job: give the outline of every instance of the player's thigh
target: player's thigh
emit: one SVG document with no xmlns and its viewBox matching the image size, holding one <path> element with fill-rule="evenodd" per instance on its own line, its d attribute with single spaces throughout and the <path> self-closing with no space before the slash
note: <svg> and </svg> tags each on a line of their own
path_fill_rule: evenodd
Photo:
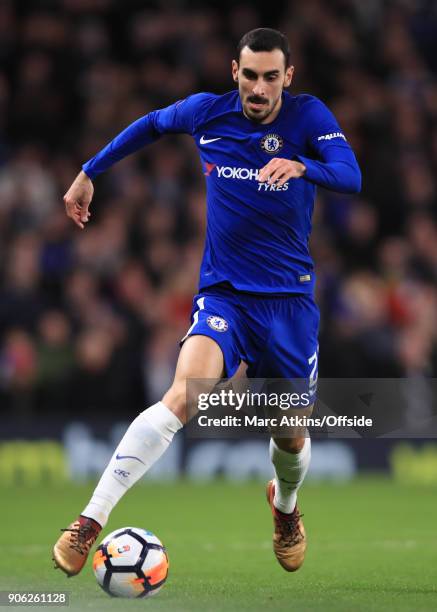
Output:
<svg viewBox="0 0 437 612">
<path fill-rule="evenodd" d="M 256 373 L 258 377 L 270 379 L 267 383 L 267 388 L 284 397 L 293 398 L 293 405 L 284 411 L 278 410 L 279 414 L 272 414 L 276 409 L 268 408 L 269 416 L 277 416 L 277 422 L 282 424 L 270 432 L 277 445 L 283 450 L 290 452 L 299 452 L 303 446 L 308 433 L 305 421 L 311 414 L 316 397 L 318 370 L 318 335 L 320 314 L 316 305 L 310 296 L 301 296 L 285 301 L 273 324 L 271 337 L 256 366 Z"/>
<path fill-rule="evenodd" d="M 224 369 L 224 360 L 223 353 L 218 343 L 210 337 L 205 335 L 197 334 L 188 337 L 182 345 L 177 364 L 175 375 L 175 380 L 179 379 L 194 378 L 219 378 L 223 375 Z"/>
<path fill-rule="evenodd" d="M 187 403 L 188 405 L 188 412 L 192 412 L 195 403 L 197 386 L 195 382 L 190 385 L 190 380 L 205 380 L 211 388 L 224 374 L 224 360 L 223 353 L 219 345 L 210 337 L 202 335 L 192 335 L 185 340 L 180 352 L 172 385 L 162 399 L 163 403 L 175 413 L 185 423 L 187 419 Z"/>
<path fill-rule="evenodd" d="M 280 308 L 271 325 L 269 340 L 257 357 L 256 361 L 249 366 L 248 377 L 275 379 L 294 381 L 294 391 L 307 392 L 309 401 L 306 406 L 314 402 L 318 372 L 318 336 L 320 315 L 317 306 L 311 296 L 296 296 L 282 302 Z"/>
</svg>

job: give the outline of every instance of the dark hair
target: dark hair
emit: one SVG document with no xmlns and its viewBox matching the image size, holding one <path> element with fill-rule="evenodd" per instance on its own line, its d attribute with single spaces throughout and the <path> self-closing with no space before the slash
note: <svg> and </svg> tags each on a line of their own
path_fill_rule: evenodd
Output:
<svg viewBox="0 0 437 612">
<path fill-rule="evenodd" d="M 237 47 L 238 61 L 240 57 L 242 49 L 247 46 L 254 52 L 271 51 L 275 49 L 279 49 L 284 53 L 286 67 L 290 66 L 291 61 L 289 43 L 285 35 L 279 31 L 269 28 L 257 28 L 246 33 L 241 39 Z"/>
</svg>

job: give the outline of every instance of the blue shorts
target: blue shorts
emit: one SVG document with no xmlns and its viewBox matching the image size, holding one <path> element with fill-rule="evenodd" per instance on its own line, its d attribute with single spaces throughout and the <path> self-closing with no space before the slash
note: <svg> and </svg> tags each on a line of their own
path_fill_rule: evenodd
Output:
<svg viewBox="0 0 437 612">
<path fill-rule="evenodd" d="M 248 365 L 247 374 L 248 378 L 272 378 L 305 379 L 315 392 L 318 369 L 318 350 L 319 310 L 311 295 L 297 295 L 271 296 L 243 293 L 225 285 L 216 285 L 203 290 L 193 298 L 192 323 L 182 342 L 191 335 L 205 335 L 215 340 L 223 352 L 226 377 L 232 377 L 242 360 Z"/>
</svg>

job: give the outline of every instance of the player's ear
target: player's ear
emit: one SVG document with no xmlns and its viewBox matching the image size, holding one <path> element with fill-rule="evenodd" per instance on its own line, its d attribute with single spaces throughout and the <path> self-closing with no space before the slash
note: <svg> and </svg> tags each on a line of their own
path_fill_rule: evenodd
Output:
<svg viewBox="0 0 437 612">
<path fill-rule="evenodd" d="M 286 70 L 285 74 L 284 83 L 284 87 L 286 87 L 290 86 L 291 83 L 293 78 L 294 70 L 294 66 L 289 66 Z"/>
<path fill-rule="evenodd" d="M 232 60 L 232 76 L 234 81 L 237 82 L 238 82 L 238 70 L 239 66 L 237 60 L 233 59 L 235 60 Z"/>
</svg>

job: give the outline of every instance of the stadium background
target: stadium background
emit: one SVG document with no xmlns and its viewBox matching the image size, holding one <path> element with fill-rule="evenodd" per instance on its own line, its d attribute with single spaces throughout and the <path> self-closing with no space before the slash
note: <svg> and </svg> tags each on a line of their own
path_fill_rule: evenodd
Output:
<svg viewBox="0 0 437 612">
<path fill-rule="evenodd" d="M 277 27 L 289 35 L 296 72 L 292 92 L 309 92 L 322 98 L 336 114 L 356 153 L 363 172 L 363 192 L 349 197 L 319 190 L 311 246 L 317 268 L 317 299 L 322 313 L 320 377 L 413 377 L 419 382 L 436 375 L 437 251 L 437 11 L 433 2 L 336 0 L 275 3 L 274 16 L 266 3 L 118 2 L 107 0 L 67 0 L 20 3 L 0 0 L 0 399 L 3 442 L 0 447 L 0 479 L 6 483 L 63 477 L 71 470 L 78 479 L 99 474 L 126 422 L 161 396 L 171 381 L 178 352 L 178 340 L 187 330 L 202 249 L 204 226 L 204 183 L 194 145 L 188 137 L 168 137 L 120 163 L 97 180 L 91 223 L 82 233 L 65 216 L 62 197 L 83 162 L 135 118 L 201 89 L 222 93 L 232 88 L 229 68 L 236 44 L 244 31 L 263 25 Z M 242 475 L 265 472 L 268 457 L 256 445 L 251 449 L 225 442 L 209 443 L 194 455 L 182 434 L 156 474 L 180 475 L 181 471 L 232 474 L 248 459 Z M 359 468 L 388 469 L 393 462 L 392 443 L 365 441 L 356 444 L 336 443 L 330 447 L 331 472 L 326 447 L 315 448 L 313 474 L 349 477 Z M 428 460 L 437 462 L 435 448 L 428 446 Z"/>
</svg>

